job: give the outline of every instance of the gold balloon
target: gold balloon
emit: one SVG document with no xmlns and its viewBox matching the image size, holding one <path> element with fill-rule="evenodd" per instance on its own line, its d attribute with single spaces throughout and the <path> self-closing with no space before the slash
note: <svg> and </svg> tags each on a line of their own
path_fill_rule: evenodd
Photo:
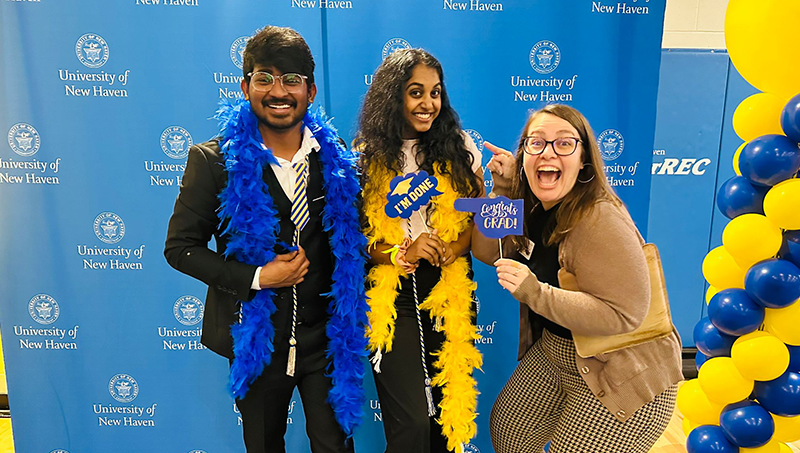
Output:
<svg viewBox="0 0 800 453">
<path fill-rule="evenodd" d="M 741 171 L 739 167 L 739 160 L 741 153 L 743 149 L 747 144 L 747 142 L 741 144 L 735 152 L 733 158 L 733 169 L 735 173 L 737 176 L 741 176 Z"/>
<path fill-rule="evenodd" d="M 769 134 L 783 134 L 781 123 L 781 115 L 785 106 L 787 101 L 778 96 L 768 93 L 757 93 L 743 100 L 735 110 L 732 121 L 734 130 L 739 137 L 746 142 L 750 141 L 758 137 Z"/>
<path fill-rule="evenodd" d="M 739 372 L 731 358 L 727 357 L 714 357 L 705 362 L 701 367 L 698 374 L 698 380 L 703 391 L 711 402 L 723 404 L 728 404 L 744 400 L 752 393 L 754 386 L 754 381 L 746 378 Z"/>
<path fill-rule="evenodd" d="M 788 417 L 779 416 L 771 413 L 775 426 L 775 430 L 773 436 L 774 439 L 780 442 L 794 442 L 800 439 L 800 416 Z"/>
<path fill-rule="evenodd" d="M 676 400 L 678 408 L 685 419 L 691 419 L 696 425 L 719 425 L 719 420 L 721 412 L 724 408 L 723 404 L 710 401 L 702 389 L 698 379 L 693 379 L 684 383 L 678 391 Z"/>
<path fill-rule="evenodd" d="M 787 99 L 800 92 L 800 35 L 797 31 L 797 22 L 800 17 L 800 2 L 793 0 L 729 0 L 725 20 L 725 39 L 728 52 L 733 64 L 744 79 L 761 91 L 771 93 Z"/>
<path fill-rule="evenodd" d="M 765 319 L 764 324 L 766 331 L 772 334 L 788 345 L 796 346 L 800 346 L 800 303 L 796 302 L 787 307 L 779 309 L 765 309 Z"/>
<path fill-rule="evenodd" d="M 735 341 L 731 351 L 731 357 L 740 373 L 746 378 L 758 381 L 768 381 L 778 378 L 787 370 L 790 360 L 790 356 L 788 348 L 780 339 L 769 333 L 761 331 L 755 331 L 741 336 Z"/>
<path fill-rule="evenodd" d="M 734 259 L 722 245 L 711 250 L 706 256 L 702 264 L 702 272 L 706 280 L 713 286 L 720 289 L 737 288 L 744 289 L 744 285 L 745 271 L 739 267 Z"/>
<path fill-rule="evenodd" d="M 709 304 L 711 299 L 715 294 L 719 292 L 719 289 L 710 284 L 706 292 L 705 299 L 707 304 Z"/>
<path fill-rule="evenodd" d="M 772 223 L 781 228 L 789 230 L 796 230 L 800 229 L 800 179 L 793 178 L 782 182 L 772 187 L 765 196 L 763 205 L 765 214 Z"/>
<path fill-rule="evenodd" d="M 779 442 L 773 439 L 766 444 L 760 447 L 754 448 L 740 448 L 739 451 L 741 453 L 780 453 L 781 449 Z"/>
<path fill-rule="evenodd" d="M 726 249 L 742 269 L 747 269 L 754 264 L 762 260 L 774 257 L 780 249 L 783 239 L 781 230 L 764 215 L 750 213 L 740 215 L 731 220 L 725 228 L 722 235 L 723 244 Z"/>
</svg>

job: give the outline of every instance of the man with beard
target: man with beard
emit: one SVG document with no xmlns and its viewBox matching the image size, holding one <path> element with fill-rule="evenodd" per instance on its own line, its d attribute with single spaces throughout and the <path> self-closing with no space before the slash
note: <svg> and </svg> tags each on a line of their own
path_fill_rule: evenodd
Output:
<svg viewBox="0 0 800 453">
<path fill-rule="evenodd" d="M 244 439 L 248 453 L 285 452 L 284 439 L 288 409 L 294 388 L 298 388 L 304 409 L 311 449 L 315 453 L 353 453 L 352 434 L 362 415 L 362 357 L 366 355 L 364 282 L 365 240 L 360 232 L 357 198 L 359 191 L 354 154 L 348 152 L 323 114 L 308 111 L 317 91 L 314 81 L 314 60 L 304 39 L 293 29 L 268 26 L 250 38 L 243 55 L 242 100 L 222 106 L 217 114 L 221 129 L 218 138 L 191 148 L 181 187 L 169 225 L 164 255 L 174 268 L 208 284 L 202 336 L 203 345 L 230 360 L 229 388 L 242 416 Z M 208 248 L 212 236 L 216 241 L 216 252 Z"/>
</svg>

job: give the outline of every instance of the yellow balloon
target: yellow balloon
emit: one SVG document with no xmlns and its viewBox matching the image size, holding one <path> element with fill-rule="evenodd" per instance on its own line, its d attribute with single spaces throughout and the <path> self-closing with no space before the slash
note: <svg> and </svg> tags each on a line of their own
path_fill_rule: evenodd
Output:
<svg viewBox="0 0 800 453">
<path fill-rule="evenodd" d="M 770 221 L 775 225 L 783 229 L 792 230 L 800 229 L 800 192 L 800 179 L 793 178 L 782 182 L 772 187 L 765 196 L 763 205 L 765 214 Z"/>
<path fill-rule="evenodd" d="M 781 123 L 781 115 L 787 101 L 778 96 L 768 93 L 757 93 L 743 100 L 735 110 L 732 121 L 734 130 L 739 137 L 747 142 L 761 136 L 769 134 L 783 134 Z"/>
<path fill-rule="evenodd" d="M 775 430 L 773 435 L 773 439 L 782 442 L 792 442 L 800 440 L 800 416 L 788 417 L 779 416 L 771 413 L 775 426 Z"/>
<path fill-rule="evenodd" d="M 706 280 L 713 286 L 720 289 L 737 288 L 744 289 L 744 283 L 745 273 L 722 245 L 711 250 L 706 256 L 702 264 L 702 272 Z"/>
<path fill-rule="evenodd" d="M 760 447 L 754 448 L 740 448 L 739 451 L 741 453 L 780 453 L 781 447 L 779 442 L 773 439 L 766 444 Z"/>
<path fill-rule="evenodd" d="M 692 430 L 701 425 L 692 421 L 687 418 L 683 418 L 682 423 L 682 430 L 685 436 L 688 437 Z"/>
<path fill-rule="evenodd" d="M 705 299 L 707 304 L 709 304 L 711 299 L 715 294 L 719 292 L 719 290 L 715 287 L 713 285 L 709 285 L 709 286 L 706 292 Z"/>
<path fill-rule="evenodd" d="M 743 335 L 735 341 L 731 351 L 731 357 L 739 372 L 746 378 L 761 381 L 769 381 L 777 378 L 787 370 L 790 360 L 789 350 L 782 341 L 770 333 L 759 331 L 756 331 Z"/>
<path fill-rule="evenodd" d="M 798 77 L 798 62 L 800 62 L 800 36 L 797 32 L 797 20 L 800 15 L 800 2 L 792 0 L 729 0 L 725 20 L 725 34 L 726 46 L 733 64 L 744 79 L 761 91 L 775 94 L 787 99 L 800 93 L 800 77 Z"/>
<path fill-rule="evenodd" d="M 774 257 L 779 250 L 783 239 L 781 230 L 762 214 L 743 214 L 732 219 L 724 229 L 722 237 L 723 245 L 734 259 L 741 269 L 745 269 L 762 260 Z"/>
<path fill-rule="evenodd" d="M 731 358 L 727 357 L 714 357 L 705 362 L 698 372 L 698 380 L 703 391 L 710 401 L 722 404 L 728 404 L 746 399 L 752 393 L 754 386 L 754 380 L 746 378 L 739 372 Z"/>
<path fill-rule="evenodd" d="M 693 379 L 684 383 L 677 392 L 677 404 L 678 408 L 685 419 L 690 419 L 698 425 L 719 425 L 719 418 L 724 405 L 722 404 L 710 401 L 702 389 L 698 379 Z"/>
<path fill-rule="evenodd" d="M 787 445 L 783 443 L 778 444 L 780 445 L 779 453 L 793 453 L 793 450 Z"/>
<path fill-rule="evenodd" d="M 767 331 L 775 336 L 786 344 L 794 346 L 800 346 L 800 303 L 796 302 L 787 307 L 779 309 L 766 309 L 764 325 Z"/>
<path fill-rule="evenodd" d="M 737 176 L 741 176 L 741 172 L 739 166 L 739 160 L 741 153 L 743 149 L 747 144 L 747 142 L 741 144 L 735 152 L 733 158 L 733 169 L 735 173 Z"/>
</svg>

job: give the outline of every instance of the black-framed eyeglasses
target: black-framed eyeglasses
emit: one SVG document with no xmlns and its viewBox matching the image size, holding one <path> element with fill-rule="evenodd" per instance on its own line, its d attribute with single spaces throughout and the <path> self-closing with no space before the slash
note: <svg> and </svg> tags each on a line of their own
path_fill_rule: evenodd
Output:
<svg viewBox="0 0 800 453">
<path fill-rule="evenodd" d="M 529 136 L 524 138 L 523 149 L 526 154 L 533 155 L 538 155 L 543 153 L 549 143 L 557 156 L 567 156 L 572 154 L 576 151 L 577 147 L 581 140 L 575 137 L 562 137 L 548 141 L 541 137 Z"/>
<path fill-rule="evenodd" d="M 298 93 L 302 91 L 305 84 L 305 80 L 309 77 L 295 73 L 286 73 L 280 76 L 275 76 L 266 72 L 259 71 L 246 74 L 250 78 L 250 83 L 254 90 L 258 92 L 267 92 L 274 86 L 275 79 L 279 79 L 284 90 L 291 93 Z"/>
</svg>

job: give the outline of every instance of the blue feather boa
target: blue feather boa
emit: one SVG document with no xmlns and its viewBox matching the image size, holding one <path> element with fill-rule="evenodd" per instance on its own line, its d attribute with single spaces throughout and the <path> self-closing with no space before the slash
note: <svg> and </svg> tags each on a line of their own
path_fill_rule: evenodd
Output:
<svg viewBox="0 0 800 453">
<path fill-rule="evenodd" d="M 361 230 L 356 198 L 360 190 L 356 169 L 356 155 L 341 144 L 336 131 L 321 109 L 315 113 L 307 112 L 303 120 L 321 146 L 320 153 L 326 202 L 323 212 L 323 227 L 329 235 L 331 249 L 335 259 L 328 311 L 330 318 L 325 329 L 329 340 L 327 355 L 332 363 L 332 386 L 329 391 L 328 400 L 343 431 L 350 437 L 362 419 L 365 398 L 362 384 L 364 373 L 363 359 L 367 354 L 367 340 L 364 334 L 368 308 L 364 291 L 366 255 L 366 241 Z M 262 148 L 257 120 L 248 101 L 240 100 L 233 104 L 224 101 L 216 116 L 220 123 L 220 143 L 228 175 L 228 184 L 220 194 L 221 205 L 218 216 L 222 223 L 228 222 L 223 234 L 231 236 L 225 254 L 245 263 L 262 266 L 276 258 L 275 248 L 279 230 L 279 217 L 263 178 L 263 171 L 266 166 L 277 161 L 271 152 Z M 231 327 L 234 357 L 230 372 L 229 389 L 234 398 L 243 398 L 249 387 L 271 361 L 275 331 L 270 317 L 276 311 L 274 290 L 263 289 L 250 301 L 241 301 L 241 322 Z"/>
</svg>

